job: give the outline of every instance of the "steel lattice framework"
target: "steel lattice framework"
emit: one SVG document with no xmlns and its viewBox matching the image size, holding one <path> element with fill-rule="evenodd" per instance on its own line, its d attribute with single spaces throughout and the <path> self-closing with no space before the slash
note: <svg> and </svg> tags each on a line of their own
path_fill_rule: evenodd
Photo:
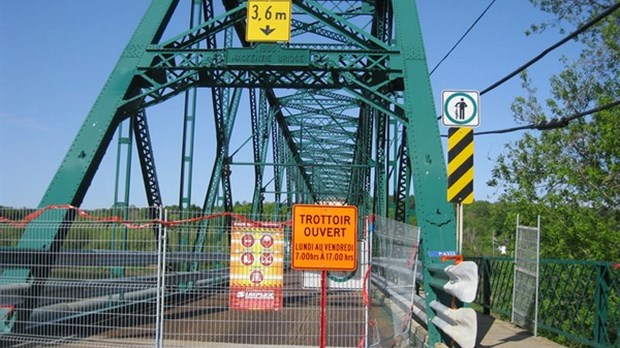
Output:
<svg viewBox="0 0 620 348">
<path fill-rule="evenodd" d="M 336 202 L 358 206 L 361 215 L 376 214 L 386 216 L 395 208 L 396 218 L 405 221 L 410 215 L 405 204 L 412 184 L 416 200 L 415 218 L 422 231 L 422 251 L 453 250 L 455 245 L 454 209 L 446 202 L 446 171 L 415 1 L 408 0 L 293 0 L 291 39 L 288 43 L 250 43 L 245 40 L 247 2 L 235 0 L 192 0 L 189 30 L 169 35 L 169 24 L 180 0 L 154 0 L 148 9 L 91 109 L 42 199 L 40 205 L 65 204 L 80 206 L 104 155 L 122 124 L 133 130 L 123 138 L 128 148 L 135 139 L 147 201 L 150 205 L 178 204 L 163 201 L 157 174 L 157 162 L 149 134 L 148 108 L 184 94 L 185 103 L 179 200 L 179 207 L 186 210 L 191 204 L 192 171 L 197 89 L 206 89 L 211 96 L 216 133 L 215 160 L 202 207 L 205 212 L 233 210 L 231 167 L 237 165 L 229 147 L 232 133 L 244 102 L 249 105 L 254 173 L 253 214 L 261 214 L 265 194 L 271 192 L 276 203 L 276 216 L 287 206 L 297 203 Z M 48 227 L 43 237 L 40 230 L 26 230 L 17 248 L 46 252 L 59 250 L 73 218 L 71 210 Z M 33 285 L 28 298 L 35 298 L 46 276 L 47 265 L 41 263 L 40 267 L 5 269 L 2 278 L 9 274 Z M 200 252 L 205 241 L 204 232 L 191 245 L 189 240 L 179 243 L 189 251 Z M 432 313 L 429 317 L 430 340 L 436 342 L 443 340 L 431 323 Z M 18 311 L 25 317 L 37 303 L 25 303 Z M 117 175 L 117 194 L 127 187 L 129 179 L 119 180 Z M 427 302 L 435 299 L 434 290 L 427 285 Z M 117 205 L 128 204 L 127 200 L 118 198 Z M 388 199 L 392 187 L 394 200 Z M 46 262 L 53 263 L 53 255 Z"/>
</svg>

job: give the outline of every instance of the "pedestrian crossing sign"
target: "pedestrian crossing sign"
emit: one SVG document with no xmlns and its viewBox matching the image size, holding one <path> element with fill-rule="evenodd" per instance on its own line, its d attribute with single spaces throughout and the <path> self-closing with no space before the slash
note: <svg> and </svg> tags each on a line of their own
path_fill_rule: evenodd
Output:
<svg viewBox="0 0 620 348">
<path fill-rule="evenodd" d="M 479 91 L 460 90 L 444 90 L 442 93 L 442 124 L 448 127 L 476 127 L 480 125 L 480 114 Z"/>
</svg>

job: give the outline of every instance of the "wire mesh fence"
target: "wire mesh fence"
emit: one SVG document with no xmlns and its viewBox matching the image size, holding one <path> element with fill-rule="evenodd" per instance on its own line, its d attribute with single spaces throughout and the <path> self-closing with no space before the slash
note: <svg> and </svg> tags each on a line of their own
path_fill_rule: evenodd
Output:
<svg viewBox="0 0 620 348">
<path fill-rule="evenodd" d="M 515 256 L 515 261 L 514 284 L 512 308 L 512 322 L 518 325 L 532 330 L 535 336 L 537 334 L 538 316 L 539 263 L 540 218 L 539 217 L 537 227 L 531 227 L 520 225 L 519 220 L 517 216 Z"/>
<path fill-rule="evenodd" d="M 4 210 L 0 212 L 0 340 L 9 346 L 24 344 L 79 346 L 185 346 L 210 342 L 253 345 L 264 344 L 287 346 L 315 346 L 319 343 L 321 296 L 314 272 L 293 271 L 290 266 L 290 216 L 265 217 L 254 220 L 235 214 L 208 214 L 142 208 L 83 211 L 72 207 L 64 206 L 42 211 Z M 330 273 L 326 301 L 326 345 L 336 347 L 357 347 L 367 331 L 367 305 L 364 299 L 364 269 L 369 269 L 367 256 L 357 271 L 350 274 Z M 368 253 L 366 241 L 361 241 L 360 247 Z"/>
<path fill-rule="evenodd" d="M 406 224 L 380 216 L 375 216 L 373 236 L 372 261 L 372 273 L 371 278 L 374 286 L 371 291 L 373 297 L 371 314 L 374 320 L 375 326 L 371 336 L 372 346 L 381 347 L 406 347 L 416 343 L 412 341 L 420 339 L 415 335 L 414 314 L 423 310 L 417 309 L 415 304 L 420 302 L 419 292 L 417 288 L 418 260 L 418 251 L 420 231 L 418 227 Z"/>
<path fill-rule="evenodd" d="M 151 225 L 147 228 L 135 228 L 104 221 L 120 212 L 114 210 L 83 212 L 77 215 L 75 210 L 51 209 L 43 211 L 34 211 L 28 215 L 21 211 L 3 212 L 2 216 L 25 223 L 3 224 L 0 239 L 3 247 L 0 281 L 0 305 L 5 309 L 2 327 L 2 339 L 13 343 L 36 342 L 41 344 L 60 343 L 71 343 L 79 336 L 87 335 L 95 336 L 131 327 L 133 336 L 154 335 L 155 312 L 157 295 L 158 265 L 158 243 L 154 235 L 159 229 L 159 225 Z M 135 223 L 141 223 L 150 219 L 148 210 L 127 209 L 121 212 Z"/>
</svg>

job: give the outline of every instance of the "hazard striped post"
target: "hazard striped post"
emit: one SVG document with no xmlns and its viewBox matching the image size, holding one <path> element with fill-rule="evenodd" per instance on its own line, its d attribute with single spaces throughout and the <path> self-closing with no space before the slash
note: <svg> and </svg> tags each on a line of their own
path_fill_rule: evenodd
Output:
<svg viewBox="0 0 620 348">
<path fill-rule="evenodd" d="M 474 165 L 473 155 L 474 151 L 473 132 L 473 128 L 461 127 L 457 128 L 451 127 L 448 133 L 448 183 L 447 198 L 450 203 L 463 204 L 472 204 L 474 196 L 473 191 Z"/>
<path fill-rule="evenodd" d="M 473 152 L 474 147 L 473 140 L 473 129 L 466 127 L 453 128 L 449 128 L 448 137 L 448 181 L 447 198 L 450 203 L 455 203 L 457 208 L 457 249 L 459 254 L 462 254 L 463 224 L 463 204 L 471 204 L 474 198 L 473 189 L 473 175 L 474 171 L 473 164 Z"/>
</svg>

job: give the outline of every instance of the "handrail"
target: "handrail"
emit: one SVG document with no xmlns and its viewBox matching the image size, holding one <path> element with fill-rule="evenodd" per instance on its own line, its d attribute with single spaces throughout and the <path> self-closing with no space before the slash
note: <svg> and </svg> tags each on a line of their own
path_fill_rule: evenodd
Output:
<svg viewBox="0 0 620 348">
<path fill-rule="evenodd" d="M 540 278 L 538 326 L 539 333 L 563 344 L 574 343 L 595 347 L 618 346 L 620 341 L 620 269 L 612 262 L 577 260 L 540 259 Z M 479 305 L 484 313 L 508 317 L 512 306 L 512 287 L 514 267 L 513 259 L 505 257 L 469 257 L 468 260 L 476 262 L 479 268 L 480 282 L 475 304 Z"/>
</svg>

